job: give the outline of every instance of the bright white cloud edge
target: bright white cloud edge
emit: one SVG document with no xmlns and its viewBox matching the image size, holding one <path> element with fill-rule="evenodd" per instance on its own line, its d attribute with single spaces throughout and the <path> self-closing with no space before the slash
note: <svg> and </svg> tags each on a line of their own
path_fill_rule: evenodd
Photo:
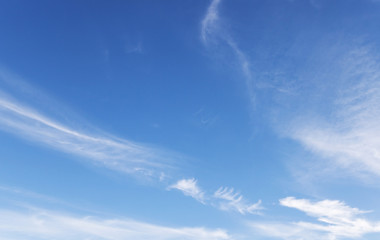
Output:
<svg viewBox="0 0 380 240">
<path fill-rule="evenodd" d="M 356 238 L 360 238 L 366 234 L 380 232 L 380 222 L 371 221 L 362 217 L 361 215 L 367 212 L 348 206 L 343 202 L 336 200 L 325 200 L 313 202 L 307 199 L 297 199 L 293 197 L 288 197 L 280 200 L 280 205 L 291 208 L 294 208 L 303 212 L 309 216 L 316 218 L 317 222 L 318 223 L 302 221 L 285 223 L 281 222 L 250 222 L 249 224 L 255 231 L 267 236 L 275 237 L 288 240 L 308 239 L 312 240 L 323 239 L 333 240 L 345 238 L 355 239 Z"/>
<path fill-rule="evenodd" d="M 176 189 L 181 191 L 184 195 L 189 196 L 204 204 L 205 202 L 205 194 L 203 190 L 201 190 L 197 183 L 197 182 L 198 181 L 193 178 L 189 179 L 182 179 L 177 182 L 174 184 L 168 187 L 169 191 L 171 189 Z"/>
</svg>

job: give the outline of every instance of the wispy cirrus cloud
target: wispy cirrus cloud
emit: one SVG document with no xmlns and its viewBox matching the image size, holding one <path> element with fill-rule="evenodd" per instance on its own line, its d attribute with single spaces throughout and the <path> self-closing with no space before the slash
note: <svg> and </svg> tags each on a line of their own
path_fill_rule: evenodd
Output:
<svg viewBox="0 0 380 240">
<path fill-rule="evenodd" d="M 202 203 L 206 205 L 210 205 L 224 211 L 235 211 L 241 214 L 259 214 L 259 211 L 263 209 L 260 199 L 257 203 L 252 204 L 248 202 L 239 192 L 235 192 L 233 188 L 221 187 L 211 195 L 210 195 L 199 187 L 196 180 L 193 178 L 189 179 L 181 179 L 176 183 L 168 187 L 168 189 L 176 189 L 181 191 L 184 195 L 189 196 Z"/>
<path fill-rule="evenodd" d="M 254 229 L 262 234 L 287 240 L 304 239 L 326 239 L 333 240 L 345 238 L 359 238 L 366 234 L 371 233 L 380 232 L 380 222 L 374 222 L 361 217 L 361 215 L 367 212 L 348 206 L 343 202 L 335 200 L 325 200 L 314 202 L 307 199 L 297 199 L 293 197 L 288 197 L 280 200 L 280 205 L 287 207 L 296 209 L 303 212 L 309 216 L 316 218 L 317 222 L 307 222 L 303 221 L 287 223 L 281 223 L 277 222 L 273 223 L 252 223 L 250 224 Z"/>
<path fill-rule="evenodd" d="M 165 172 L 173 169 L 174 161 L 170 161 L 174 155 L 170 156 L 169 152 L 127 140 L 115 137 L 109 134 L 96 130 L 90 131 L 81 130 L 63 123 L 44 113 L 39 109 L 39 106 L 32 106 L 24 100 L 18 100 L 25 98 L 26 94 L 31 100 L 42 93 L 32 89 L 27 84 L 2 70 L 0 74 L 0 129 L 28 140 L 34 142 L 56 149 L 60 151 L 82 157 L 97 165 L 101 165 L 110 169 L 119 171 L 133 175 L 140 175 L 148 177 L 160 178 Z M 16 82 L 16 86 L 9 86 Z M 52 109 L 58 106 L 51 106 Z M 70 118 L 70 116 L 65 116 L 65 118 Z"/>
<path fill-rule="evenodd" d="M 201 38 L 202 40 L 206 45 L 209 40 L 209 37 L 216 33 L 214 32 L 219 30 L 217 28 L 218 26 L 218 22 L 219 18 L 218 7 L 221 1 L 222 0 L 213 0 L 207 10 L 206 14 L 201 23 Z"/>
<path fill-rule="evenodd" d="M 205 46 L 208 47 L 212 45 L 217 45 L 220 43 L 225 44 L 234 55 L 241 71 L 245 79 L 245 83 L 247 88 L 250 95 L 250 99 L 252 104 L 254 103 L 253 84 L 252 72 L 250 68 L 251 64 L 248 57 L 241 49 L 238 44 L 230 34 L 229 34 L 227 29 L 223 28 L 221 23 L 221 19 L 219 15 L 219 6 L 222 0 L 212 0 L 210 4 L 204 17 L 201 22 L 201 39 Z"/>
<path fill-rule="evenodd" d="M 0 239 L 8 239 L 17 240 L 34 239 L 38 240 L 49 239 L 63 240 L 80 239 L 124 240 L 147 240 L 151 239 L 170 240 L 180 239 L 189 240 L 224 240 L 233 238 L 226 230 L 218 228 L 211 229 L 204 227 L 184 227 L 176 225 L 170 226 L 166 226 L 133 219 L 121 216 L 114 216 L 110 217 L 107 213 L 93 209 L 84 208 L 69 202 L 23 189 L 0 186 Z"/>
<path fill-rule="evenodd" d="M 176 189 L 181 191 L 184 195 L 189 196 L 204 204 L 205 202 L 205 194 L 203 190 L 197 185 L 197 180 L 196 180 L 193 178 L 189 179 L 182 179 L 180 180 L 176 183 L 168 187 L 170 188 L 167 189 Z"/>
<path fill-rule="evenodd" d="M 327 104 L 332 106 L 330 115 L 316 113 L 311 117 L 301 117 L 295 121 L 289 134 L 292 138 L 298 141 L 307 149 L 319 156 L 323 158 L 331 160 L 329 163 L 329 169 L 333 166 L 346 169 L 348 173 L 357 176 L 362 177 L 366 175 L 375 176 L 380 176 L 380 139 L 379 141 L 380 127 L 379 123 L 380 115 L 380 64 L 373 48 L 366 46 L 361 46 L 354 49 L 340 59 L 338 66 L 334 65 L 337 68 L 343 69 L 332 77 L 337 84 L 338 88 L 331 103 L 326 97 Z"/>
<path fill-rule="evenodd" d="M 0 129 L 30 141 L 41 144 L 69 154 L 87 159 L 91 163 L 135 176 L 141 176 L 155 179 L 162 182 L 169 177 L 168 172 L 173 171 L 175 162 L 169 160 L 173 159 L 173 155 L 163 150 L 145 146 L 128 140 L 118 138 L 111 135 L 96 130 L 92 132 L 80 130 L 63 123 L 51 117 L 26 103 L 14 97 L 17 93 L 9 94 L 2 89 L 0 91 Z M 219 191 L 210 196 L 198 186 L 196 179 L 193 178 L 189 179 L 182 179 L 168 187 L 168 189 L 176 189 L 202 203 L 217 206 L 223 210 L 235 210 L 242 214 L 251 213 L 259 209 L 260 202 L 256 204 L 250 205 L 245 202 L 240 195 L 238 196 L 226 190 L 226 192 Z M 27 92 L 32 98 L 35 90 L 22 81 L 13 78 L 13 76 L 1 72 L 0 81 L 3 80 L 1 87 L 9 81 L 17 82 L 18 88 L 29 88 Z"/>
<path fill-rule="evenodd" d="M 236 211 L 242 214 L 248 214 L 246 213 L 253 214 L 257 214 L 259 210 L 263 209 L 261 205 L 261 200 L 260 200 L 256 203 L 252 204 L 247 202 L 240 193 L 236 192 L 235 192 L 233 188 L 221 187 L 212 195 L 217 199 L 220 199 L 219 205 L 220 209 L 227 211 Z"/>
<path fill-rule="evenodd" d="M 155 239 L 166 240 L 182 239 L 187 240 L 211 240 L 232 239 L 226 231 L 221 229 L 217 229 L 213 230 L 200 227 L 196 228 L 178 227 L 167 227 L 143 222 L 130 219 L 110 218 L 102 218 L 90 216 L 80 216 L 58 212 L 37 208 L 29 208 L 31 209 L 15 210 L 0 209 L 0 239 L 11 239 L 15 240 L 28 239 L 34 239 L 38 240 L 47 239 L 67 240 L 72 239 L 85 239 L 124 240 L 128 239 L 141 240 Z"/>
</svg>

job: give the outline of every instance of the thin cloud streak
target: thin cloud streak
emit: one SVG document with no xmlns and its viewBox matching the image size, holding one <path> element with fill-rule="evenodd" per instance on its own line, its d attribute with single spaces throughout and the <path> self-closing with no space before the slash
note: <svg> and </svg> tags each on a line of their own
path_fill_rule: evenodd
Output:
<svg viewBox="0 0 380 240">
<path fill-rule="evenodd" d="M 287 207 L 296 209 L 303 212 L 309 216 L 314 217 L 320 223 L 304 222 L 304 221 L 288 223 L 271 222 L 263 223 L 250 223 L 250 226 L 260 233 L 268 236 L 277 237 L 288 240 L 303 239 L 324 239 L 333 240 L 345 238 L 359 238 L 366 234 L 371 233 L 380 232 L 380 222 L 374 222 L 361 217 L 361 215 L 367 212 L 348 206 L 343 202 L 335 200 L 324 200 L 316 202 L 313 202 L 307 199 L 297 199 L 293 197 L 288 197 L 280 200 L 280 205 Z"/>
<path fill-rule="evenodd" d="M 252 73 L 250 67 L 250 62 L 247 57 L 245 53 L 241 50 L 236 42 L 225 29 L 221 28 L 220 23 L 219 10 L 218 10 L 221 0 L 213 0 L 208 8 L 205 16 L 201 22 L 201 39 L 205 46 L 209 47 L 211 43 L 215 44 L 219 41 L 227 45 L 231 49 L 235 56 L 239 65 L 241 71 L 245 79 L 247 88 L 250 95 L 250 99 L 252 104 L 254 104 L 253 84 Z"/>
<path fill-rule="evenodd" d="M 202 21 L 201 36 L 202 39 L 205 44 L 207 44 L 207 43 L 209 36 L 210 35 L 214 34 L 215 28 L 217 24 L 218 19 L 219 19 L 218 9 L 219 3 L 220 5 L 221 0 L 213 0 L 210 5 L 204 18 Z"/>
<path fill-rule="evenodd" d="M 202 228 L 187 228 L 185 227 L 177 228 L 161 226 L 147 223 L 129 219 L 108 219 L 89 216 L 74 216 L 58 212 L 54 212 L 44 209 L 32 209 L 21 211 L 0 209 L 0 239 L 8 239 L 19 240 L 32 238 L 37 240 L 42 239 L 54 239 L 59 240 L 82 239 L 125 240 L 129 239 L 140 240 L 158 239 L 163 240 L 172 240 L 176 239 L 193 240 L 213 240 L 232 239 L 225 230 L 217 229 L 213 230 Z"/>
<path fill-rule="evenodd" d="M 90 160 L 95 164 L 104 166 L 110 169 L 115 170 L 134 175 L 141 175 L 147 177 L 155 177 L 159 178 L 165 170 L 172 170 L 173 166 L 168 163 L 171 157 L 169 153 L 129 141 L 111 136 L 107 134 L 101 134 L 95 131 L 92 133 L 88 133 L 63 124 L 58 121 L 53 119 L 45 114 L 40 113 L 37 109 L 29 106 L 17 100 L 7 93 L 0 91 L 0 129 L 33 142 L 39 143 L 67 153 L 83 157 Z"/>
<path fill-rule="evenodd" d="M 123 217 L 117 216 L 109 217 L 109 214 L 91 209 L 86 209 L 48 196 L 25 190 L 21 190 L 16 188 L 0 186 L 0 191 L 3 191 L 1 203 L 5 203 L 0 209 L 0 239 L 10 239 L 15 240 L 34 239 L 38 240 L 47 239 L 65 240 L 78 239 L 127 240 L 142 240 L 148 239 L 173 240 L 177 239 L 192 240 L 198 239 L 203 240 L 224 240 L 233 238 L 225 229 L 217 228 L 194 227 L 168 226 L 164 226 Z M 47 205 L 54 206 L 54 209 L 64 209 L 59 211 L 46 207 Z"/>
</svg>

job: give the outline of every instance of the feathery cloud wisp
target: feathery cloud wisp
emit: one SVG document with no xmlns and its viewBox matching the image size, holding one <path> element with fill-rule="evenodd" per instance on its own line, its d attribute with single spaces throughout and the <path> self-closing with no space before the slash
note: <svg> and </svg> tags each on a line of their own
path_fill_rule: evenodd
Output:
<svg viewBox="0 0 380 240">
<path fill-rule="evenodd" d="M 261 200 L 254 204 L 247 203 L 241 194 L 237 192 L 236 191 L 235 193 L 233 188 L 221 187 L 214 193 L 214 197 L 221 200 L 219 204 L 220 209 L 228 211 L 231 210 L 237 211 L 242 214 L 250 213 L 251 214 L 259 212 L 257 211 L 261 209 L 262 209 L 261 204 Z"/>
<path fill-rule="evenodd" d="M 204 193 L 197 184 L 197 181 L 193 178 L 191 179 L 182 179 L 180 180 L 176 183 L 170 186 L 169 185 L 169 189 L 176 189 L 182 191 L 184 195 L 193 197 L 195 199 L 200 202 L 204 204 L 205 198 Z"/>
<path fill-rule="evenodd" d="M 204 204 L 210 205 L 224 211 L 236 211 L 243 215 L 248 213 L 251 214 L 258 214 L 259 210 L 263 209 L 261 205 L 261 200 L 254 204 L 248 203 L 239 192 L 234 192 L 234 188 L 221 187 L 211 196 L 209 196 L 198 186 L 197 181 L 193 178 L 190 179 L 182 179 L 177 182 L 169 187 L 168 189 L 176 189 L 182 191 L 184 195 L 189 196 Z"/>
<path fill-rule="evenodd" d="M 92 163 L 105 166 L 110 169 L 115 170 L 134 175 L 142 175 L 146 177 L 160 177 L 164 171 L 172 169 L 172 165 L 168 164 L 170 158 L 168 153 L 151 147 L 147 147 L 127 140 L 114 137 L 108 134 L 101 133 L 95 130 L 89 133 L 69 126 L 61 123 L 38 110 L 38 107 L 32 107 L 16 99 L 17 97 L 0 90 L 0 130 L 6 131 L 28 140 L 48 146 L 61 151 L 89 159 Z M 18 80 L 10 79 L 9 75 L 0 72 L 0 81 L 3 80 L 2 85 L 7 85 L 7 82 Z M 33 98 L 33 91 L 30 92 L 30 98 Z M 23 93 L 19 93 L 20 96 L 25 97 Z M 22 85 L 23 81 L 17 84 Z"/>
<path fill-rule="evenodd" d="M 319 223 L 305 222 L 304 221 L 289 223 L 253 223 L 250 225 L 263 234 L 289 240 L 294 239 L 326 239 L 333 240 L 343 238 L 359 238 L 368 233 L 380 232 L 380 222 L 373 222 L 359 216 L 367 212 L 348 206 L 343 202 L 335 200 L 326 200 L 315 202 L 305 199 L 297 199 L 293 197 L 288 197 L 280 200 L 280 205 L 291 208 L 294 208 L 303 212 L 312 217 L 315 217 Z"/>
</svg>

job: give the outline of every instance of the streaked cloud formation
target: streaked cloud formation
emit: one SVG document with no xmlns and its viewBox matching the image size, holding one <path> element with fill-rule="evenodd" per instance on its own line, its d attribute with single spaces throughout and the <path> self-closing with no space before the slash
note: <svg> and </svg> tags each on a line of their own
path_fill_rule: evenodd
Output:
<svg viewBox="0 0 380 240">
<path fill-rule="evenodd" d="M 333 107 L 333 114 L 329 115 L 320 115 L 316 117 L 303 118 L 296 121 L 292 129 L 291 136 L 317 155 L 332 160 L 334 165 L 346 169 L 351 174 L 360 176 L 364 173 L 380 176 L 380 141 L 378 136 L 380 135 L 380 127 L 379 123 L 380 115 L 380 67 L 379 60 L 374 53 L 374 49 L 367 46 L 356 47 L 356 48 L 341 58 L 337 67 L 343 69 L 341 73 L 334 75 L 339 87 L 336 91 L 336 96 L 335 101 L 331 103 Z"/>
<path fill-rule="evenodd" d="M 8 94 L 0 90 L 0 129 L 9 132 L 27 140 L 39 143 L 67 153 L 86 158 L 96 165 L 104 166 L 110 169 L 133 175 L 141 175 L 145 177 L 152 177 L 161 181 L 166 177 L 165 171 L 170 171 L 172 166 L 167 164 L 168 160 L 163 158 L 169 154 L 157 149 L 149 148 L 134 142 L 114 137 L 108 134 L 97 134 L 97 132 L 89 133 L 82 131 L 61 123 L 23 102 Z M 209 204 L 217 207 L 224 211 L 236 211 L 242 214 L 255 214 L 260 208 L 261 202 L 250 204 L 238 193 L 234 193 L 233 189 L 225 188 L 221 188 L 212 195 L 208 196 L 198 185 L 196 179 L 192 178 L 190 179 L 182 179 L 167 188 L 180 190 L 184 195 L 189 196 L 204 204 Z M 22 81 L 15 79 L 6 73 L 2 72 L 1 76 L 2 84 L 5 85 L 10 81 L 16 81 L 21 88 L 29 88 L 29 94 L 33 95 L 34 89 Z"/>
<path fill-rule="evenodd" d="M 302 221 L 289 223 L 254 223 L 250 225 L 263 234 L 274 237 L 278 237 L 284 239 L 327 239 L 332 240 L 344 238 L 359 238 L 368 233 L 380 232 L 380 222 L 373 222 L 360 216 L 367 212 L 348 206 L 343 202 L 335 200 L 324 200 L 315 202 L 305 199 L 297 199 L 293 197 L 288 197 L 280 200 L 280 205 L 287 207 L 296 209 L 303 212 L 309 216 L 317 219 L 318 223 Z"/>
<path fill-rule="evenodd" d="M 224 44 L 228 46 L 230 51 L 232 50 L 233 53 L 236 58 L 237 63 L 245 79 L 245 83 L 249 93 L 250 97 L 251 103 L 254 103 L 253 87 L 253 83 L 252 74 L 250 67 L 250 62 L 247 56 L 240 48 L 237 43 L 234 39 L 229 33 L 227 29 L 222 28 L 221 24 L 221 20 L 219 14 L 219 7 L 221 0 L 213 0 L 208 8 L 205 16 L 201 22 L 201 39 L 205 46 L 209 47 L 212 45 Z"/>
<path fill-rule="evenodd" d="M 213 229 L 200 227 L 163 226 L 133 219 L 125 217 L 107 217 L 105 213 L 96 211 L 73 204 L 48 196 L 12 187 L 8 187 L 0 186 L 1 197 L 0 202 L 2 206 L 0 209 L 0 239 L 24 240 L 31 239 L 39 240 L 46 239 L 66 240 L 77 239 L 122 240 L 147 240 L 151 239 L 170 240 L 180 239 L 189 240 L 224 240 L 233 238 L 226 230 L 218 228 Z M 45 207 L 41 208 L 40 205 L 46 206 L 47 205 L 54 206 L 55 209 L 65 209 L 60 211 L 55 210 Z"/>
<path fill-rule="evenodd" d="M 250 1 L 217 0 L 195 1 L 104 1 L 100 3 L 85 1 L 0 1 L 0 84 L 0 240 L 52 239 L 57 240 L 147 240 L 151 239 L 172 240 L 274 240 L 334 240 L 355 239 L 378 240 L 380 233 L 380 206 L 376 200 L 380 193 L 376 183 L 380 178 L 380 77 L 379 5 L 366 1 Z M 92 125 L 53 99 L 68 103 L 97 126 Z M 2 62 L 30 80 L 25 81 L 3 69 Z M 94 171 L 81 167 L 79 161 L 89 167 L 98 166 Z M 171 150 L 193 155 L 193 160 Z M 54 95 L 49 98 L 39 87 Z"/>
<path fill-rule="evenodd" d="M 225 230 L 219 228 L 213 229 L 202 227 L 194 227 L 164 226 L 140 221 L 125 217 L 107 217 L 106 213 L 72 204 L 62 200 L 45 195 L 17 188 L 4 186 L 0 186 L 1 197 L 0 202 L 3 207 L 0 208 L 0 239 L 12 239 L 16 240 L 27 239 L 34 239 L 38 240 L 47 239 L 91 239 L 114 240 L 147 239 L 176 240 L 174 239 L 194 240 L 198 239 L 205 240 L 211 239 L 212 240 L 233 239 L 231 235 Z M 45 207 L 41 208 L 40 205 L 44 206 L 48 205 L 52 206 L 56 209 L 65 209 L 58 211 Z"/>
<path fill-rule="evenodd" d="M 191 240 L 211 240 L 232 239 L 224 230 L 217 229 L 213 230 L 202 228 L 175 228 L 155 225 L 129 219 L 107 219 L 89 216 L 75 216 L 57 212 L 52 212 L 45 209 L 33 209 L 22 211 L 0 209 L 0 239 L 11 239 L 15 240 L 28 239 L 58 239 L 56 240 L 83 239 L 122 240 L 132 239 L 137 240 L 147 240 L 151 239 L 170 240 L 178 239 Z"/>
<path fill-rule="evenodd" d="M 19 101 L 16 96 L 12 95 L 0 89 L 0 129 L 16 135 L 28 140 L 42 144 L 64 152 L 83 157 L 90 160 L 95 164 L 104 166 L 110 169 L 120 171 L 128 174 L 159 178 L 163 172 L 172 169 L 172 165 L 168 164 L 170 158 L 167 152 L 144 146 L 128 140 L 118 138 L 100 131 L 86 132 L 61 123 L 45 114 L 41 113 L 37 106 L 33 107 L 23 101 Z M 27 88 L 31 98 L 38 92 L 30 89 L 31 87 L 1 70 L 0 81 L 3 86 L 9 85 L 8 82 L 17 82 L 17 87 L 22 90 L 13 88 L 13 92 L 22 91 L 17 94 L 25 98 L 22 88 Z"/>
</svg>

